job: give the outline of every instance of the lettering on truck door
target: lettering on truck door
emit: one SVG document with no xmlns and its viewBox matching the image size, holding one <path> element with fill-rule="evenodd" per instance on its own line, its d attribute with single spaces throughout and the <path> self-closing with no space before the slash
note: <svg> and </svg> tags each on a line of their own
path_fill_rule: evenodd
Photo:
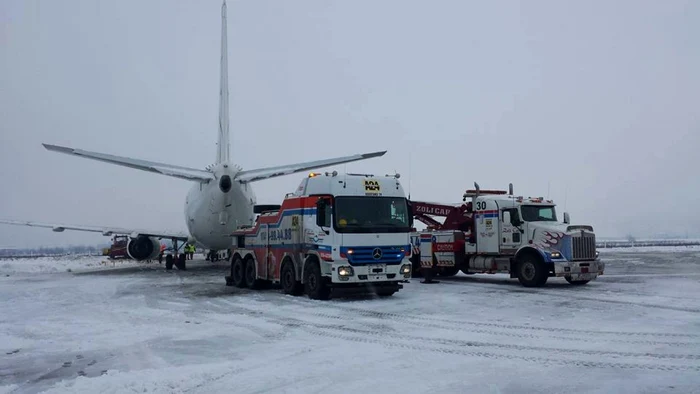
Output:
<svg viewBox="0 0 700 394">
<path fill-rule="evenodd" d="M 495 201 L 481 198 L 476 200 L 475 213 L 475 223 L 477 243 L 477 253 L 485 253 L 494 254 L 499 253 L 499 249 L 500 229 L 498 224 L 499 218 L 498 208 Z"/>
<path fill-rule="evenodd" d="M 520 244 L 521 234 L 518 228 L 512 225 L 512 219 L 518 217 L 517 212 L 517 208 L 504 208 L 500 210 L 501 237 L 500 235 L 501 247 L 501 254 L 514 254 L 517 250 Z"/>
<path fill-rule="evenodd" d="M 264 267 L 265 278 L 269 280 L 271 273 L 274 273 L 274 269 L 270 269 L 273 261 L 272 250 L 270 243 L 270 231 L 269 224 L 264 224 L 264 237 L 263 242 L 265 246 L 264 251 L 265 255 L 264 258 L 258 261 L 258 269 L 261 274 Z"/>
<path fill-rule="evenodd" d="M 304 225 L 304 216 L 308 208 L 302 208 L 300 214 L 292 216 L 291 229 L 292 238 L 290 241 L 292 244 L 292 253 L 291 251 L 293 261 L 297 261 L 303 253 L 302 247 L 305 241 L 303 229 Z"/>
</svg>

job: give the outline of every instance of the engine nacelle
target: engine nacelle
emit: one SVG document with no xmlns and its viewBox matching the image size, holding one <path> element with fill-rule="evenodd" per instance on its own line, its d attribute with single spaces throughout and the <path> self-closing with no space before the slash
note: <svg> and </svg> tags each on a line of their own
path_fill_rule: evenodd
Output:
<svg viewBox="0 0 700 394">
<path fill-rule="evenodd" d="M 138 261 L 141 260 L 155 259 L 160 253 L 160 243 L 158 239 L 154 237 L 140 236 L 136 238 L 130 238 L 127 245 L 127 252 L 130 258 Z"/>
</svg>

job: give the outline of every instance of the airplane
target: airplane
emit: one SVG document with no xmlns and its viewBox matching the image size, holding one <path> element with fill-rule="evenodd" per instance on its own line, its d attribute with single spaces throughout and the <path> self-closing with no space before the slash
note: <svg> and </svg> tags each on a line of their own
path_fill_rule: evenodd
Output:
<svg viewBox="0 0 700 394">
<path fill-rule="evenodd" d="M 228 250 L 232 244 L 231 232 L 240 226 L 253 225 L 255 215 L 267 206 L 257 206 L 251 183 L 271 178 L 324 167 L 383 156 L 387 150 L 256 169 L 246 170 L 231 161 L 229 136 L 228 75 L 226 1 L 224 0 L 221 9 L 222 23 L 221 42 L 219 115 L 218 139 L 215 162 L 202 169 L 191 168 L 48 144 L 42 144 L 47 150 L 141 170 L 194 182 L 185 199 L 184 209 L 187 232 L 157 231 L 111 227 L 58 224 L 0 219 L 0 223 L 49 228 L 56 232 L 68 230 L 98 232 L 106 236 L 119 235 L 129 235 L 127 253 L 133 259 L 138 261 L 154 259 L 160 252 L 160 239 L 171 239 L 177 255 L 177 241 L 195 243 L 213 251 Z M 182 252 L 174 261 L 172 254 L 166 255 L 166 269 L 172 269 L 173 263 L 179 270 L 185 270 L 185 256 Z"/>
</svg>

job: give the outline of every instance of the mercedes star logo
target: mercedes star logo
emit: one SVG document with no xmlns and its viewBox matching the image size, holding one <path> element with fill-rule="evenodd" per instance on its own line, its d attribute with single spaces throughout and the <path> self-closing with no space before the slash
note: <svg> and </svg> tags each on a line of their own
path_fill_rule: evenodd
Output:
<svg viewBox="0 0 700 394">
<path fill-rule="evenodd" d="M 375 248 L 372 253 L 373 258 L 376 260 L 380 259 L 382 256 L 382 252 L 380 248 Z"/>
</svg>

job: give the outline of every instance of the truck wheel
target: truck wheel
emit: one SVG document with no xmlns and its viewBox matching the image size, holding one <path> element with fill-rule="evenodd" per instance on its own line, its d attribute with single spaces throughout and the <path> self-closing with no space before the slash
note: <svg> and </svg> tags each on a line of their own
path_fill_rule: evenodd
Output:
<svg viewBox="0 0 700 394">
<path fill-rule="evenodd" d="M 463 269 L 460 269 L 462 273 L 464 273 L 466 275 L 474 275 L 474 273 L 470 272 L 466 269 L 462 268 Z"/>
<path fill-rule="evenodd" d="M 412 266 L 412 277 L 422 277 L 423 275 L 421 267 L 420 256 L 420 255 L 415 254 L 417 255 L 410 256 L 412 257 L 408 260 L 411 262 Z"/>
<path fill-rule="evenodd" d="M 308 261 L 305 267 L 304 274 L 305 278 L 304 283 L 306 293 L 310 299 L 326 300 L 330 299 L 330 288 L 327 284 L 324 277 L 321 274 L 319 263 L 315 261 Z"/>
<path fill-rule="evenodd" d="M 169 253 L 166 257 L 166 270 L 172 270 L 173 266 L 173 256 L 170 254 Z"/>
<path fill-rule="evenodd" d="M 240 257 L 236 257 L 232 262 L 231 269 L 231 275 L 233 282 L 234 286 L 241 288 L 246 288 L 245 273 L 245 265 L 243 261 Z"/>
<path fill-rule="evenodd" d="M 572 280 L 571 278 L 567 277 L 565 277 L 566 281 L 571 284 L 574 285 L 583 285 L 587 284 L 590 280 Z"/>
<path fill-rule="evenodd" d="M 255 261 L 252 259 L 248 259 L 244 262 L 245 270 L 245 283 L 248 288 L 256 290 L 260 288 L 261 281 L 257 279 L 256 272 Z"/>
<path fill-rule="evenodd" d="M 547 282 L 548 274 L 546 267 L 540 260 L 532 255 L 528 254 L 519 259 L 518 265 L 518 278 L 521 284 L 526 287 L 541 287 Z"/>
<path fill-rule="evenodd" d="M 294 269 L 294 265 L 291 261 L 287 261 L 283 263 L 283 264 L 280 276 L 281 285 L 285 294 L 296 296 L 303 294 L 304 289 L 302 284 L 296 279 L 296 274 Z"/>
<path fill-rule="evenodd" d="M 443 277 L 451 277 L 455 275 L 459 272 L 459 268 L 457 267 L 444 267 L 439 271 L 439 275 Z"/>
<path fill-rule="evenodd" d="M 387 297 L 391 296 L 398 291 L 398 286 L 394 286 L 392 287 L 388 287 L 377 289 L 375 292 L 376 295 L 380 297 Z"/>
</svg>

